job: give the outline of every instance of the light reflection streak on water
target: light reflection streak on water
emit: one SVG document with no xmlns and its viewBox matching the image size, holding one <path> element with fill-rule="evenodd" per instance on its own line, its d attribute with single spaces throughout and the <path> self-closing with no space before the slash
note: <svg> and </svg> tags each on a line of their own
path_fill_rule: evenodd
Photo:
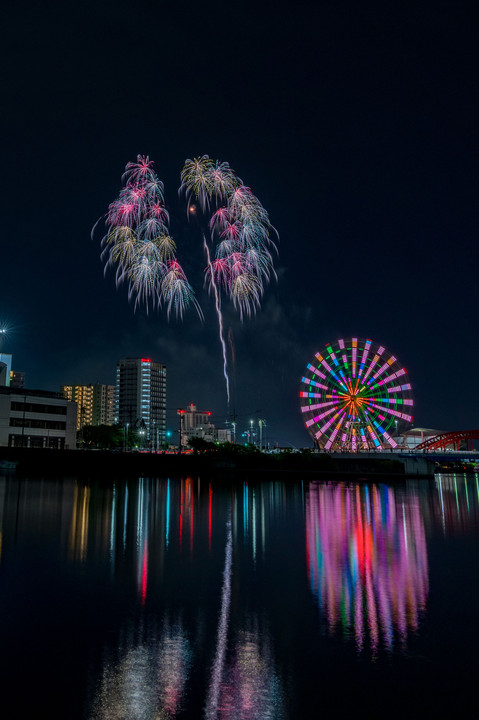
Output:
<svg viewBox="0 0 479 720">
<path fill-rule="evenodd" d="M 256 504 L 255 491 L 253 488 L 252 493 L 252 541 L 253 557 L 253 561 L 256 562 Z"/>
<path fill-rule="evenodd" d="M 179 544 L 180 550 L 182 546 L 183 528 L 183 481 L 181 481 L 180 486 L 180 498 L 179 521 Z"/>
<path fill-rule="evenodd" d="M 125 639 L 118 649 L 118 660 L 106 659 L 103 666 L 102 673 L 90 720 L 169 720 L 174 718 L 180 711 L 191 664 L 191 652 L 188 640 L 180 621 L 171 626 L 168 620 L 164 620 L 159 640 L 154 627 L 147 629 L 147 638 L 143 637 L 139 640 L 131 636 L 138 634 L 138 629 L 127 630 Z"/>
<path fill-rule="evenodd" d="M 126 548 L 127 530 L 127 521 L 128 501 L 129 497 L 128 492 L 128 486 L 125 482 L 125 495 L 124 506 L 123 529 L 123 550 L 127 549 Z"/>
<path fill-rule="evenodd" d="M 208 547 L 211 552 L 212 523 L 212 502 L 213 494 L 211 485 L 210 481 L 208 488 Z"/>
<path fill-rule="evenodd" d="M 165 533 L 165 545 L 167 549 L 169 542 L 170 518 L 171 491 L 170 490 L 170 481 L 168 478 L 167 484 L 166 503 L 165 514 L 166 512 Z"/>
<path fill-rule="evenodd" d="M 194 503 L 194 495 L 192 483 L 192 479 L 189 482 L 189 501 L 190 523 L 190 554 L 193 550 L 194 532 L 194 512 L 195 508 Z"/>
<path fill-rule="evenodd" d="M 265 520 L 265 503 L 264 490 L 261 486 L 261 533 L 262 549 L 262 553 L 263 559 L 265 554 L 266 531 Z"/>
<path fill-rule="evenodd" d="M 114 484 L 113 488 L 112 499 L 111 513 L 110 534 L 110 546 L 109 553 L 111 570 L 114 571 L 116 557 L 115 554 L 115 547 L 116 525 L 116 517 L 117 495 L 116 487 Z"/>
<path fill-rule="evenodd" d="M 148 517 L 149 493 L 146 482 L 144 478 L 140 478 L 138 490 L 137 523 L 137 554 L 138 558 L 137 567 L 137 585 L 142 604 L 144 604 L 146 599 L 148 572 Z"/>
<path fill-rule="evenodd" d="M 88 544 L 89 509 L 90 499 L 90 491 L 88 487 L 80 487 L 76 485 L 74 489 L 74 494 L 70 532 L 70 539 L 69 543 L 71 558 L 82 562 L 86 559 Z"/>
<path fill-rule="evenodd" d="M 0 474 L 0 562 L 2 557 L 3 533 L 3 519 L 5 502 L 5 498 L 6 484 L 3 477 Z"/>
<path fill-rule="evenodd" d="M 386 487 L 349 486 L 342 484 L 325 484 L 311 483 L 306 500 L 306 536 L 308 573 L 312 592 L 316 596 L 321 613 L 326 618 L 331 634 L 341 629 L 346 636 L 353 634 L 359 652 L 369 646 L 374 656 L 382 645 L 390 651 L 395 644 L 395 634 L 404 648 L 408 633 L 417 629 L 420 614 L 425 608 L 428 591 L 428 569 L 425 531 L 417 497 L 410 494 L 401 502 L 396 501 L 394 491 Z"/>
<path fill-rule="evenodd" d="M 217 635 L 216 652 L 211 674 L 205 711 L 205 718 L 208 720 L 215 720 L 218 716 L 218 712 L 221 684 L 224 672 L 225 659 L 227 643 L 228 629 L 228 622 L 231 598 L 232 554 L 232 537 L 231 522 L 227 522 L 227 539 L 225 551 L 225 565 L 223 575 L 223 581 L 220 616 Z"/>
<path fill-rule="evenodd" d="M 467 475 L 448 474 L 444 473 L 435 475 L 437 494 L 433 509 L 436 521 L 440 519 L 444 535 L 459 532 L 474 532 L 479 526 L 479 487 L 477 474 L 475 477 L 476 493 L 470 492 Z"/>
</svg>

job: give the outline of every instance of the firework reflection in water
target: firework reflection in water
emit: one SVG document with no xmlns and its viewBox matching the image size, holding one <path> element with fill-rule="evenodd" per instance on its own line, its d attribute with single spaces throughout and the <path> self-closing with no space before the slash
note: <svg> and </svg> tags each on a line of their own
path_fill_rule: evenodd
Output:
<svg viewBox="0 0 479 720">
<path fill-rule="evenodd" d="M 151 637 L 144 638 L 144 642 L 128 637 L 123 646 L 119 648 L 120 659 L 105 662 L 100 686 L 90 720 L 123 720 L 124 718 L 170 720 L 175 717 L 181 709 L 191 662 L 191 652 L 189 643 L 180 623 L 172 625 L 165 619 L 159 641 L 154 642 Z"/>
</svg>

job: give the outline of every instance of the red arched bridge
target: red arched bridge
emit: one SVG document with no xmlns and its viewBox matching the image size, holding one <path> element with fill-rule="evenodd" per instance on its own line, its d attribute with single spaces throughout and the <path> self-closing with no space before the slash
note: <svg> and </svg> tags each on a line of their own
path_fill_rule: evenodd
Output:
<svg viewBox="0 0 479 720">
<path fill-rule="evenodd" d="M 416 451 L 423 450 L 438 450 L 445 449 L 452 446 L 455 451 L 459 450 L 462 444 L 464 449 L 468 449 L 473 450 L 473 440 L 479 440 L 479 429 L 474 430 L 467 430 L 442 433 L 429 438 L 418 445 L 415 449 Z"/>
</svg>

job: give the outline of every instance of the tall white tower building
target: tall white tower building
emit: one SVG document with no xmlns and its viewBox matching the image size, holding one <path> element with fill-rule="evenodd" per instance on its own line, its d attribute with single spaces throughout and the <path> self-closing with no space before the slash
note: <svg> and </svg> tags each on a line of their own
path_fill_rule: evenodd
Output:
<svg viewBox="0 0 479 720">
<path fill-rule="evenodd" d="M 116 418 L 120 424 L 138 429 L 145 428 L 148 442 L 152 447 L 158 447 L 165 442 L 166 434 L 166 366 L 149 358 L 124 358 L 117 363 L 116 378 Z"/>
</svg>

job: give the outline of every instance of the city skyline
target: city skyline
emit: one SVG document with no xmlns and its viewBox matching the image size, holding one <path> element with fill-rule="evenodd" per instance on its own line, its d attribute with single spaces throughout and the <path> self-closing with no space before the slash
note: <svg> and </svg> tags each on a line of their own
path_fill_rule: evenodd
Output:
<svg viewBox="0 0 479 720">
<path fill-rule="evenodd" d="M 168 366 L 168 414 L 192 402 L 227 420 L 234 412 L 246 425 L 251 417 L 265 418 L 269 436 L 281 445 L 309 446 L 299 404 L 300 380 L 311 357 L 341 337 L 368 338 L 387 347 L 407 367 L 414 398 L 414 425 L 445 430 L 476 428 L 476 387 L 454 382 L 457 365 L 472 363 L 479 346 L 474 316 L 477 263 L 477 51 L 475 35 L 477 12 L 470 3 L 406 2 L 392 9 L 379 2 L 304 3 L 293 13 L 283 5 L 245 2 L 240 13 L 216 0 L 201 8 L 187 2 L 175 5 L 106 1 L 75 6 L 52 2 L 46 10 L 33 3 L 2 8 L 3 25 L 13 29 L 3 41 L 4 109 L 0 123 L 5 143 L 2 174 L 4 207 L 0 326 L 10 325 L 10 335 L 1 338 L 0 352 L 13 354 L 15 370 L 26 372 L 27 387 L 55 390 L 66 383 L 112 383 L 118 357 L 151 357 Z M 177 196 L 184 160 L 206 154 L 226 160 L 260 199 L 279 234 L 276 280 L 266 287 L 260 312 L 241 323 L 231 304 L 223 306 L 231 376 L 231 402 L 227 404 L 214 304 L 203 284 L 205 261 L 197 229 Z M 134 309 L 125 287 L 115 288 L 114 273 L 102 270 L 100 241 L 90 239 L 91 229 L 120 190 L 123 168 L 139 154 L 150 156 L 165 187 L 165 204 L 170 214 L 170 229 L 204 315 L 204 321 L 191 309 L 180 323 L 152 310 Z M 212 62 L 220 38 L 225 41 L 224 62 Z"/>
</svg>

